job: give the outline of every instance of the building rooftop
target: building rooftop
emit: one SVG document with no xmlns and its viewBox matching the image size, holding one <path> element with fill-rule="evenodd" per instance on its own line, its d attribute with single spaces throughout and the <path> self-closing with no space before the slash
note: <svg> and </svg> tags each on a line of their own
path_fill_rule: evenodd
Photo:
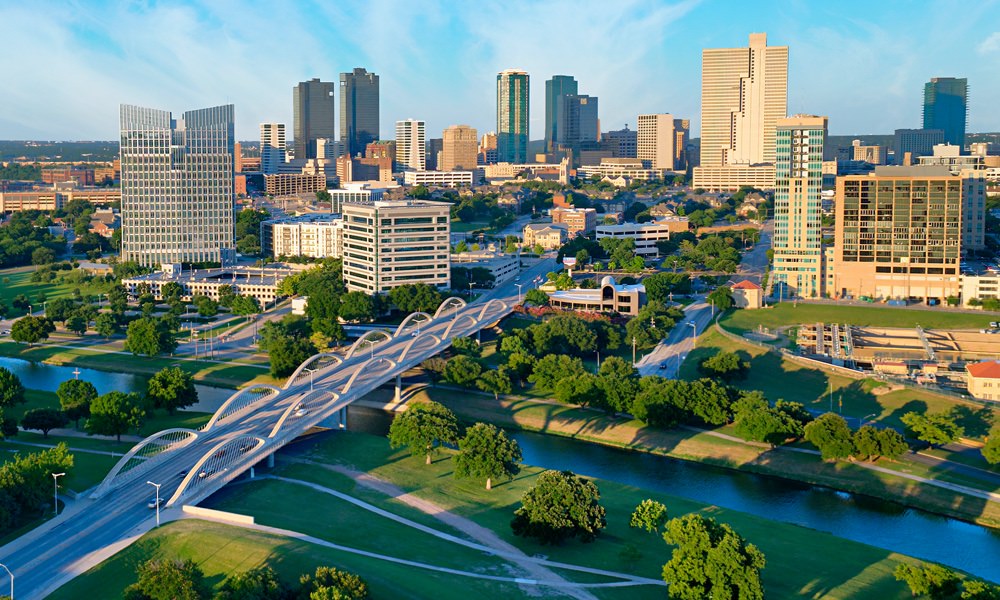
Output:
<svg viewBox="0 0 1000 600">
<path fill-rule="evenodd" d="M 738 289 L 757 290 L 763 289 L 760 286 L 748 280 L 743 280 L 731 286 L 733 290 L 734 289 Z"/>
<path fill-rule="evenodd" d="M 993 379 L 1000 379 L 1000 360 L 988 360 L 977 363 L 966 364 L 966 368 L 971 377 Z"/>
</svg>

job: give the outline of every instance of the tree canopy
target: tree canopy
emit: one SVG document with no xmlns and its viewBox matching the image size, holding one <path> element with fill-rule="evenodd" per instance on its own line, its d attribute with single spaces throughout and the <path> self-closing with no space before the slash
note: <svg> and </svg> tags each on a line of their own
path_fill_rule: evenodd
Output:
<svg viewBox="0 0 1000 600">
<path fill-rule="evenodd" d="M 411 404 L 405 412 L 397 413 L 390 426 L 389 435 L 390 444 L 392 448 L 407 446 L 414 456 L 422 455 L 426 456 L 426 464 L 430 464 L 432 455 L 438 452 L 438 447 L 442 444 L 457 444 L 459 439 L 457 417 L 448 409 L 435 401 L 416 404 Z"/>
<path fill-rule="evenodd" d="M 5 408 L 20 404 L 25 402 L 25 389 L 18 376 L 8 369 L 4 367 L 0 367 L 0 408 Z"/>
<path fill-rule="evenodd" d="M 79 425 L 79 419 L 89 417 L 91 403 L 98 397 L 98 393 L 94 385 L 88 381 L 76 379 L 71 379 L 61 382 L 56 392 L 61 407 L 68 417 Z"/>
<path fill-rule="evenodd" d="M 804 427 L 804 438 L 818 448 L 824 460 L 834 460 L 850 457 L 854 450 L 851 430 L 848 426 L 846 420 L 838 414 L 828 412 L 820 416 Z"/>
<path fill-rule="evenodd" d="M 90 405 L 90 416 L 87 420 L 85 426 L 86 431 L 91 434 L 116 436 L 117 440 L 121 442 L 121 435 L 132 429 L 138 429 L 144 421 L 145 413 L 139 396 L 135 393 L 126 393 L 118 391 L 112 391 L 98 397 Z"/>
<path fill-rule="evenodd" d="M 701 600 L 707 598 L 722 598 L 736 600 L 763 600 L 764 592 L 759 574 L 766 564 L 765 557 L 755 545 L 749 543 L 728 525 L 717 523 L 714 519 L 693 513 L 668 521 L 664 540 L 674 548 L 670 561 L 663 566 L 663 577 L 669 588 L 670 597 L 680 600 Z"/>
<path fill-rule="evenodd" d="M 568 471 L 548 470 L 539 475 L 535 483 L 524 495 L 511 523 L 514 535 L 537 538 L 542 544 L 559 544 L 570 538 L 577 538 L 584 542 L 592 542 L 606 526 L 605 509 L 600 504 L 600 492 L 593 482 Z"/>
<path fill-rule="evenodd" d="M 140 564 L 137 570 L 138 581 L 127 588 L 122 596 L 128 600 L 205 600 L 211 596 L 210 588 L 204 578 L 204 574 L 195 562 L 190 559 L 165 559 L 161 560 L 153 559 Z"/>
<path fill-rule="evenodd" d="M 504 431 L 491 424 L 477 423 L 468 429 L 459 443 L 459 453 L 455 458 L 455 476 L 485 479 L 486 490 L 491 490 L 493 480 L 502 478 L 511 479 L 520 472 L 521 451 L 517 442 L 507 437 Z"/>
<path fill-rule="evenodd" d="M 964 434 L 964 429 L 956 421 L 955 416 L 947 412 L 927 413 L 923 414 L 911 411 L 903 415 L 900 420 L 906 425 L 908 431 L 915 437 L 920 440 L 936 446 L 947 444 L 956 440 Z"/>
<path fill-rule="evenodd" d="M 151 400 L 154 407 L 166 409 L 171 415 L 178 409 L 193 405 L 198 402 L 198 394 L 192 375 L 177 367 L 169 367 L 160 370 L 147 382 L 147 397 Z"/>
</svg>

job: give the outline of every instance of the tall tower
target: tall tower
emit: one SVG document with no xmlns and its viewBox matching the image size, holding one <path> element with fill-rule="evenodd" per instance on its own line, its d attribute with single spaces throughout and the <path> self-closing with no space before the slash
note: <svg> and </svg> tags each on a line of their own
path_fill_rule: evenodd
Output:
<svg viewBox="0 0 1000 600">
<path fill-rule="evenodd" d="M 465 170 L 473 170 L 477 167 L 478 144 L 478 133 L 475 129 L 467 125 L 453 125 L 444 130 L 443 135 L 442 162 L 436 166 L 442 171 Z"/>
<path fill-rule="evenodd" d="M 774 215 L 775 223 L 773 245 L 774 250 L 772 280 L 774 285 L 783 287 L 779 294 L 786 298 L 793 294 L 802 297 L 818 297 L 824 294 L 823 248 L 822 243 L 821 203 L 823 150 L 827 131 L 827 116 L 798 115 L 793 117 L 779 119 L 776 124 L 777 149 L 775 166 L 776 180 Z"/>
<path fill-rule="evenodd" d="M 355 68 L 351 73 L 340 73 L 340 100 L 341 104 L 340 127 L 340 139 L 348 156 L 354 156 L 364 153 L 368 144 L 379 139 L 379 76 L 368 72 L 363 68 Z"/>
<path fill-rule="evenodd" d="M 545 151 L 552 151 L 558 138 L 559 120 L 559 112 L 561 108 L 561 98 L 566 95 L 578 95 L 578 83 L 572 76 L 560 75 L 555 75 L 545 82 L 545 104 L 546 108 L 545 119 Z"/>
<path fill-rule="evenodd" d="M 334 83 L 320 81 L 317 77 L 298 84 L 293 88 L 293 129 L 296 159 L 316 158 L 316 139 L 336 139 L 335 116 Z"/>
<path fill-rule="evenodd" d="M 401 169 L 421 171 L 425 170 L 426 165 L 425 142 L 425 122 L 421 120 L 408 119 L 396 122 L 396 151 L 397 163 Z"/>
<path fill-rule="evenodd" d="M 672 114 L 665 114 L 647 114 L 638 116 L 636 157 L 643 161 L 644 165 L 648 163 L 648 168 L 675 170 L 675 144 L 677 137 L 675 131 L 675 120 Z"/>
<path fill-rule="evenodd" d="M 560 96 L 557 129 L 556 143 L 577 148 L 582 142 L 596 142 L 599 137 L 599 127 L 598 98 L 593 96 L 572 94 Z"/>
<path fill-rule="evenodd" d="M 285 125 L 280 123 L 260 123 L 260 132 L 261 172 L 265 174 L 276 174 L 281 166 L 285 161 L 286 144 L 285 133 Z"/>
<path fill-rule="evenodd" d="M 947 78 L 933 78 L 925 84 L 924 93 L 923 118 L 923 130 L 943 129 L 945 142 L 964 149 L 967 117 L 967 102 L 968 86 L 966 78 Z"/>
<path fill-rule="evenodd" d="M 497 75 L 497 114 L 498 162 L 526 163 L 528 158 L 529 124 L 529 74 L 523 70 L 507 69 Z"/>
<path fill-rule="evenodd" d="M 775 162 L 775 134 L 776 122 L 787 115 L 788 46 L 768 46 L 766 33 L 756 33 L 749 36 L 749 48 L 704 49 L 702 68 L 702 104 L 701 165 L 708 167 L 730 165 L 749 165 Z"/>
<path fill-rule="evenodd" d="M 169 111 L 124 105 L 120 106 L 122 225 L 122 260 L 139 262 L 142 266 L 157 267 L 163 264 L 214 262 L 229 263 L 235 259 L 233 207 L 234 203 L 234 106 L 228 105 L 185 112 L 181 119 L 174 119 Z"/>
</svg>

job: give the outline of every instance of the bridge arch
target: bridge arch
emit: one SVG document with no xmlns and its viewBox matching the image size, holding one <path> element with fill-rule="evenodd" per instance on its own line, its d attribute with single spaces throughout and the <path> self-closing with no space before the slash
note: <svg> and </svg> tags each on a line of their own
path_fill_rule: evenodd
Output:
<svg viewBox="0 0 1000 600">
<path fill-rule="evenodd" d="M 278 434 L 285 422 L 297 408 L 298 408 L 304 403 L 300 402 L 293 402 L 283 413 L 272 429 L 268 436 L 268 439 L 272 439 Z M 327 402 L 334 402 L 340 398 L 340 394 L 333 392 L 323 392 L 331 394 L 331 399 Z M 322 409 L 313 409 L 317 411 Z"/>
<path fill-rule="evenodd" d="M 429 314 L 425 312 L 415 312 L 408 315 L 402 322 L 396 330 L 392 337 L 399 337 L 406 329 L 411 324 L 416 323 L 419 331 L 419 325 L 433 320 L 433 317 Z M 418 317 L 422 319 L 418 323 L 417 321 Z"/>
<path fill-rule="evenodd" d="M 468 304 L 465 300 L 458 297 L 453 296 L 444 300 L 433 315 L 434 319 L 436 319 L 445 314 L 459 309 L 464 307 Z"/>
<path fill-rule="evenodd" d="M 165 507 L 171 507 L 193 487 L 196 487 L 210 480 L 215 480 L 221 477 L 226 477 L 234 465 L 245 460 L 266 444 L 265 439 L 255 436 L 241 436 L 220 442 L 214 446 L 203 455 L 188 472 L 175 492 L 166 503 Z"/>
<path fill-rule="evenodd" d="M 414 344 L 428 337 L 434 340 L 436 346 L 441 343 L 442 339 L 436 335 L 424 332 L 420 334 L 409 341 L 404 348 L 398 359 L 398 364 L 403 364 L 409 351 Z"/>
<path fill-rule="evenodd" d="M 383 363 L 389 363 L 389 371 L 399 365 L 397 362 L 387 358 L 379 356 L 362 363 L 355 371 L 345 385 L 340 394 L 341 396 L 345 395 L 349 392 L 358 376 L 365 372 L 371 372 L 373 366 Z"/>
<path fill-rule="evenodd" d="M 379 329 L 375 329 L 367 332 L 358 339 L 349 349 L 345 356 L 345 360 L 349 359 L 354 356 L 361 344 L 365 342 L 373 344 L 382 343 L 392 340 L 393 336 L 385 330 Z M 373 338 L 377 338 L 378 337 L 382 338 L 381 342 L 375 342 Z"/>
<path fill-rule="evenodd" d="M 189 444 L 199 437 L 199 432 L 183 428 L 173 428 L 161 431 L 141 441 L 128 451 L 115 465 L 101 483 L 90 496 L 93 500 L 99 498 L 114 489 L 137 478 L 140 474 L 148 471 L 157 461 L 156 459 L 171 451 L 181 448 Z"/>
<path fill-rule="evenodd" d="M 223 403 L 203 429 L 203 431 L 209 431 L 220 422 L 241 414 L 258 402 L 272 398 L 283 391 L 275 386 L 267 384 L 255 384 L 238 391 Z"/>
<path fill-rule="evenodd" d="M 318 353 L 310 357 L 299 366 L 288 379 L 283 387 L 285 390 L 295 384 L 296 380 L 304 371 L 313 362 L 323 358 L 327 358 L 338 364 L 342 364 L 343 360 L 338 354 L 331 352 L 326 352 L 322 353 Z"/>
<path fill-rule="evenodd" d="M 468 314 L 464 314 L 453 320 L 449 323 L 446 329 L 442 335 L 442 339 L 448 339 L 451 332 L 456 326 L 459 323 L 463 322 L 464 319 L 470 321 L 470 325 L 476 326 L 480 321 L 473 316 Z"/>
<path fill-rule="evenodd" d="M 477 320 L 482 321 L 485 317 L 488 310 L 495 305 L 499 305 L 502 311 L 506 311 L 509 307 L 504 301 L 494 298 L 486 302 L 479 313 Z"/>
</svg>

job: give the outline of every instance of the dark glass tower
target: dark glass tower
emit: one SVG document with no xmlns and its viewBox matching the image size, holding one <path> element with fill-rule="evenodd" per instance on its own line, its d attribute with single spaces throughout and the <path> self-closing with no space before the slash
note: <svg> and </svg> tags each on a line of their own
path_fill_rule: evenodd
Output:
<svg viewBox="0 0 1000 600">
<path fill-rule="evenodd" d="M 966 78 L 933 78 L 925 84 L 923 116 L 923 130 L 939 129 L 944 131 L 945 142 L 963 148 L 965 143 L 965 139 L 967 116 L 967 100 L 968 86 Z"/>
<path fill-rule="evenodd" d="M 317 77 L 298 84 L 293 88 L 293 126 L 295 159 L 316 158 L 316 139 L 336 139 L 335 114 L 334 83 L 320 81 Z"/>
<path fill-rule="evenodd" d="M 545 82 L 546 103 L 545 126 L 545 151 L 552 151 L 559 138 L 559 113 L 562 107 L 561 99 L 564 95 L 578 95 L 578 83 L 572 76 L 560 75 L 555 75 Z"/>
<path fill-rule="evenodd" d="M 366 145 L 379 139 L 379 76 L 373 73 L 369 73 L 363 68 L 355 68 L 351 73 L 340 73 L 340 100 L 341 104 L 340 139 L 344 146 L 345 153 L 350 156 L 365 155 Z"/>
</svg>

